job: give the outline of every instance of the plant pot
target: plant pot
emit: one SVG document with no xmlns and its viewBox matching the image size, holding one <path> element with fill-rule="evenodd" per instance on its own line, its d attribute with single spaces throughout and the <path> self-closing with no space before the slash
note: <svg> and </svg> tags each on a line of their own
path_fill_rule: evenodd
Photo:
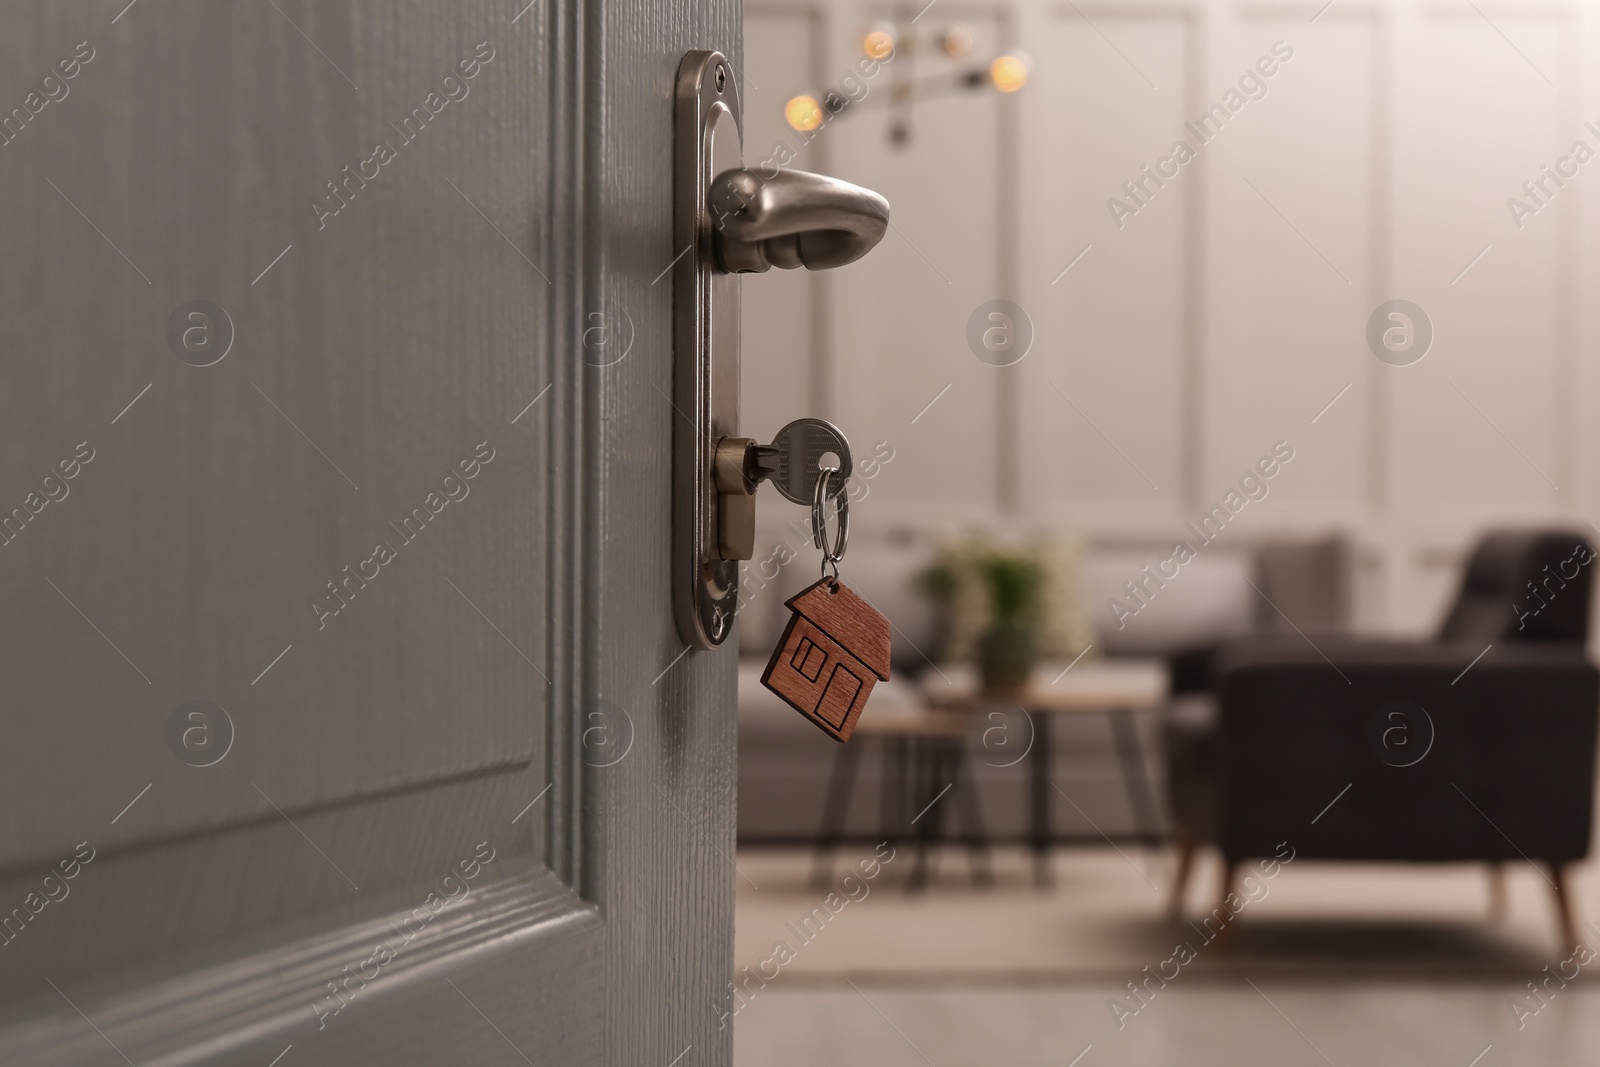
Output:
<svg viewBox="0 0 1600 1067">
<path fill-rule="evenodd" d="M 992 627 L 980 637 L 977 646 L 977 662 L 984 693 L 989 696 L 1010 696 L 1019 694 L 1027 689 L 1036 660 L 1036 649 L 1032 630 L 1025 626 L 1000 624 Z"/>
</svg>

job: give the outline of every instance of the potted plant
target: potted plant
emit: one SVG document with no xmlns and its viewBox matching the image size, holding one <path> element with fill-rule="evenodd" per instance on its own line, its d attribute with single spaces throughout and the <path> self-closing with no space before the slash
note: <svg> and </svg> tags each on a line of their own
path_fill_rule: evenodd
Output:
<svg viewBox="0 0 1600 1067">
<path fill-rule="evenodd" d="M 919 576 L 922 591 L 944 606 L 945 648 L 950 659 L 974 659 L 985 694 L 1000 696 L 1013 695 L 1026 688 L 1040 651 L 1040 623 L 1044 569 L 1032 553 L 993 547 L 992 543 L 974 539 L 947 546 L 938 561 Z"/>
<path fill-rule="evenodd" d="M 996 696 L 1013 695 L 1026 689 L 1038 656 L 1036 636 L 1040 603 L 1041 569 L 1036 561 L 1025 555 L 995 551 L 979 560 L 979 569 L 988 591 L 991 610 L 989 624 L 977 641 L 977 664 L 985 693 Z"/>
</svg>

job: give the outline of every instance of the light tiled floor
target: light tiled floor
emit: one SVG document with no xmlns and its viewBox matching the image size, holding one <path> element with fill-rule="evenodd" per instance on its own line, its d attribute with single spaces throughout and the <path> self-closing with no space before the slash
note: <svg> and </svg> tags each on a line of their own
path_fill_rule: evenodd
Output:
<svg viewBox="0 0 1600 1067">
<path fill-rule="evenodd" d="M 1124 978 L 1165 958 L 1179 940 L 1204 946 L 1191 970 L 1208 973 L 1269 972 L 1307 978 L 1359 972 L 1385 977 L 1458 976 L 1463 972 L 1517 973 L 1561 955 L 1548 882 L 1540 871 L 1522 863 L 1507 870 L 1509 913 L 1503 923 L 1488 922 L 1488 882 L 1483 867 L 1297 863 L 1282 867 L 1274 878 L 1263 880 L 1236 922 L 1227 953 L 1205 948 L 1195 927 L 1216 899 L 1217 867 L 1210 857 L 1201 858 L 1190 885 L 1188 922 L 1170 923 L 1162 915 L 1173 868 L 1166 854 L 1130 848 L 1058 849 L 1053 888 L 1036 889 L 1020 849 L 997 852 L 998 885 L 989 889 L 970 885 L 964 856 L 951 852 L 940 865 L 939 882 L 929 891 L 907 895 L 900 885 L 912 862 L 903 850 L 870 881 L 859 876 L 864 852 L 842 858 L 834 873 L 835 916 L 825 909 L 827 892 L 807 885 L 808 857 L 804 852 L 740 852 L 736 925 L 736 964 L 757 968 L 781 941 L 795 952 L 781 967 L 784 983 L 853 979 L 873 981 L 1047 981 Z M 1600 918 L 1600 872 L 1588 864 L 1574 871 L 1575 902 L 1579 921 Z M 817 936 L 799 924 L 822 907 Z"/>
<path fill-rule="evenodd" d="M 1570 986 L 1520 1030 L 1506 1003 L 1510 990 L 1494 984 L 1440 982 L 1429 984 L 1292 982 L 1200 980 L 1189 986 L 1172 983 L 1119 1031 L 1106 1007 L 1107 991 L 1081 986 L 1042 987 L 773 989 L 759 993 L 735 1019 L 736 1067 L 903 1067 L 1031 1067 L 1035 1065 L 1090 1067 L 1288 1067 L 1292 1065 L 1351 1067 L 1575 1067 L 1600 1063 L 1600 988 Z"/>
<path fill-rule="evenodd" d="M 899 854 L 870 881 L 841 882 L 842 875 L 866 853 L 846 857 L 837 870 L 833 906 L 805 881 L 808 856 L 798 852 L 741 852 L 736 950 L 740 1008 L 734 1020 L 738 1066 L 1027 1064 L 1136 1065 L 1430 1064 L 1486 1067 L 1600 1064 L 1600 959 L 1588 966 L 1537 1014 L 1518 1019 L 1511 1002 L 1562 959 L 1543 875 L 1525 866 L 1508 872 L 1510 913 L 1500 925 L 1486 921 L 1486 881 L 1482 869 L 1293 864 L 1271 881 L 1268 894 L 1246 908 L 1226 950 L 1209 945 L 1187 924 L 1169 924 L 1159 916 L 1172 865 L 1160 854 L 1102 848 L 1059 851 L 1054 889 L 1035 889 L 1020 852 L 1001 853 L 996 888 L 972 888 L 962 855 L 944 857 L 941 880 L 927 893 L 907 895 L 898 883 L 910 858 Z M 1107 1003 L 1117 994 L 1132 1008 L 1125 984 L 1170 957 L 1178 941 L 1198 945 L 1197 957 L 1121 1026 Z M 1576 884 L 1579 919 L 1600 919 L 1600 877 L 1584 867 Z M 1215 867 L 1205 864 L 1192 884 L 1191 920 L 1214 893 Z M 1599 922 L 1582 937 L 1600 947 Z"/>
</svg>

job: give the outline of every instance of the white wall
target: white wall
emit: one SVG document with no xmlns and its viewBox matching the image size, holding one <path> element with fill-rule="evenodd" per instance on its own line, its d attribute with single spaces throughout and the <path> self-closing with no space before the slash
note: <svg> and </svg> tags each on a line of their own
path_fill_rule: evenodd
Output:
<svg viewBox="0 0 1600 1067">
<path fill-rule="evenodd" d="M 1099 535 L 1175 536 L 1278 440 L 1291 441 L 1297 456 L 1230 528 L 1242 537 L 1289 529 L 1345 528 L 1362 545 L 1358 616 L 1367 628 L 1415 632 L 1436 623 L 1462 552 L 1486 523 L 1581 522 L 1600 515 L 1600 465 L 1594 458 L 1600 404 L 1588 302 L 1600 158 L 1588 164 L 1518 229 L 1505 202 L 1580 139 L 1600 153 L 1600 100 L 1582 75 L 1600 52 L 1600 21 L 1590 3 L 1425 2 L 1311 3 L 1116 2 L 934 3 L 916 25 L 935 31 L 959 21 L 978 36 L 973 60 L 1019 47 L 1033 59 L 1031 84 L 1015 97 L 979 92 L 917 104 L 909 146 L 891 145 L 884 99 L 901 70 L 931 71 L 952 61 L 903 52 L 870 83 L 869 103 L 828 126 L 805 148 L 780 117 L 792 92 L 836 85 L 858 59 L 861 32 L 890 9 L 804 1 L 747 5 L 746 160 L 764 160 L 780 140 L 800 150 L 794 163 L 878 188 L 893 204 L 893 227 L 878 251 L 840 272 L 749 278 L 745 285 L 744 426 L 757 437 L 804 413 L 837 420 L 862 456 L 880 439 L 896 450 L 854 515 L 860 529 L 999 521 L 1079 529 Z M 1145 164 L 1155 165 L 1194 121 L 1280 40 L 1294 52 L 1207 145 L 1119 228 L 1106 205 Z M 1037 330 L 1031 353 L 1015 367 L 995 368 L 975 359 L 964 340 L 968 314 L 994 296 L 1023 305 Z M 1381 364 L 1364 342 L 1368 313 L 1389 298 L 1412 299 L 1429 313 L 1437 336 L 1427 357 L 1406 368 Z M 795 517 L 775 494 L 762 502 L 764 526 Z"/>
</svg>

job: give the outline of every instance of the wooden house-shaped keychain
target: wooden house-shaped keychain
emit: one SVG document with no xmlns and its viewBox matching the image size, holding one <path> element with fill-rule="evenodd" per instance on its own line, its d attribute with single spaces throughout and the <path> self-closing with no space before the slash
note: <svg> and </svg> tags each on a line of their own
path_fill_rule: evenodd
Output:
<svg viewBox="0 0 1600 1067">
<path fill-rule="evenodd" d="M 785 602 L 794 613 L 762 678 L 761 682 L 839 742 L 848 740 L 876 681 L 890 679 L 890 626 L 886 618 L 844 584 L 826 578 Z"/>
</svg>

